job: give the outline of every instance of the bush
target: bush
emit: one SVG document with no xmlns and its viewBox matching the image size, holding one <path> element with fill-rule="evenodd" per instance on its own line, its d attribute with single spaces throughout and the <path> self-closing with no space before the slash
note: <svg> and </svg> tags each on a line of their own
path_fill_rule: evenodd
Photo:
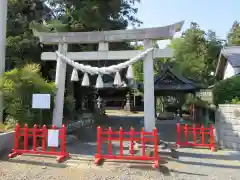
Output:
<svg viewBox="0 0 240 180">
<path fill-rule="evenodd" d="M 0 133 L 5 131 L 5 125 L 1 123 L 0 124 Z"/>
<path fill-rule="evenodd" d="M 192 94 L 188 94 L 186 97 L 186 98 L 185 102 L 183 106 L 183 110 L 187 110 L 188 111 L 191 104 L 193 104 L 198 107 L 207 108 L 209 107 L 209 105 L 207 101 L 204 101 L 200 99 L 201 98 L 195 96 Z"/>
<path fill-rule="evenodd" d="M 240 104 L 240 98 L 234 98 L 233 100 L 232 98 L 231 104 Z"/>
<path fill-rule="evenodd" d="M 231 104 L 233 100 L 233 99 L 237 99 L 240 98 L 240 76 L 234 76 L 234 77 L 223 80 L 214 85 L 213 92 L 213 102 L 215 105 L 222 104 L 227 104 L 225 103 Z"/>
<path fill-rule="evenodd" d="M 40 124 L 42 120 L 46 120 L 42 123 L 51 123 L 52 117 L 52 106 L 50 110 L 43 110 L 40 117 L 40 110 L 36 109 L 32 109 L 32 94 L 37 93 L 44 93 L 53 95 L 56 91 L 55 84 L 47 82 L 46 80 L 41 77 L 40 70 L 40 66 L 36 64 L 29 64 L 24 67 L 20 69 L 14 69 L 5 73 L 3 78 L 1 79 L 1 83 L 0 90 L 3 92 L 4 98 L 5 111 L 7 115 L 8 119 L 6 119 L 7 123 L 10 118 L 9 123 L 16 122 L 22 125 L 26 123 L 30 126 L 33 126 L 35 124 Z M 53 102 L 53 97 L 51 101 Z M 41 116 L 43 118 L 40 120 Z"/>
</svg>

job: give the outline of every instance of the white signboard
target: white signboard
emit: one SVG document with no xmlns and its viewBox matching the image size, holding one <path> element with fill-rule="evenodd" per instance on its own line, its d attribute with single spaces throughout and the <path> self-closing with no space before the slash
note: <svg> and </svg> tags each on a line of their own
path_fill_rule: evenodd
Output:
<svg viewBox="0 0 240 180">
<path fill-rule="evenodd" d="M 213 94 L 212 96 L 212 90 L 210 89 L 201 89 L 200 91 L 196 93 L 199 98 L 204 101 L 206 101 L 210 103 L 212 103 L 212 98 Z"/>
<path fill-rule="evenodd" d="M 48 147 L 58 147 L 59 145 L 59 130 L 55 130 L 51 129 L 49 130 L 48 131 Z"/>
<path fill-rule="evenodd" d="M 50 109 L 50 100 L 51 102 L 50 94 L 33 94 L 32 99 L 32 108 L 37 109 Z"/>
</svg>

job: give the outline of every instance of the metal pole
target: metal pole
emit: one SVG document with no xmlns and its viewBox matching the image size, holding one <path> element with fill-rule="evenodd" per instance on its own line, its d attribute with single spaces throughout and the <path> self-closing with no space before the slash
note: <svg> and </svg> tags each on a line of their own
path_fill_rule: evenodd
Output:
<svg viewBox="0 0 240 180">
<path fill-rule="evenodd" d="M 7 7 L 8 1 L 9 0 L 0 0 L 0 77 L 2 77 L 5 71 L 5 56 L 6 52 L 5 48 L 6 44 L 6 36 L 7 18 L 7 11 L 8 5 Z M 4 108 L 3 101 L 3 94 L 4 93 L 0 92 L 0 123 L 3 123 L 3 106 Z"/>
</svg>

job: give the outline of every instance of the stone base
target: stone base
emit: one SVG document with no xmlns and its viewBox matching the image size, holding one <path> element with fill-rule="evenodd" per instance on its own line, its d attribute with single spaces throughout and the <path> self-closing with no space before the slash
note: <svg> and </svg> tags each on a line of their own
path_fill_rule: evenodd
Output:
<svg viewBox="0 0 240 180">
<path fill-rule="evenodd" d="M 124 110 L 128 112 L 131 112 L 132 111 L 132 107 L 130 103 L 126 103 L 125 107 L 124 105 Z"/>
<path fill-rule="evenodd" d="M 0 155 L 5 153 L 6 152 L 12 151 L 11 150 L 13 147 L 14 142 L 14 138 L 15 132 L 13 131 L 9 132 L 1 133 L 0 136 Z"/>
</svg>

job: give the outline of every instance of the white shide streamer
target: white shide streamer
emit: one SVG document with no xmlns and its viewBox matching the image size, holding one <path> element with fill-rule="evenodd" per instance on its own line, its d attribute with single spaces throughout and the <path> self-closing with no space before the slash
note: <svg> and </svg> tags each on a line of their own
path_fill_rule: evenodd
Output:
<svg viewBox="0 0 240 180">
<path fill-rule="evenodd" d="M 114 65 L 107 67 L 93 67 L 89 65 L 85 65 L 78 63 L 77 63 L 60 53 L 61 52 L 56 51 L 56 54 L 67 63 L 72 66 L 72 67 L 77 69 L 85 73 L 88 73 L 92 75 L 97 74 L 109 74 L 118 72 L 118 71 L 127 67 L 131 65 L 141 59 L 149 53 L 153 51 L 153 48 L 150 48 L 145 51 L 127 61 L 122 63 L 116 64 L 118 65 Z"/>
<path fill-rule="evenodd" d="M 82 79 L 82 84 L 80 85 L 85 86 L 87 86 L 85 87 L 90 86 L 90 82 L 89 77 L 87 73 L 84 73 L 83 80 Z"/>
<path fill-rule="evenodd" d="M 79 81 L 79 79 L 77 69 L 74 68 L 71 76 L 71 81 Z"/>
<path fill-rule="evenodd" d="M 121 86 L 122 82 L 120 73 L 118 72 L 116 72 L 113 84 L 119 86 Z"/>
</svg>

